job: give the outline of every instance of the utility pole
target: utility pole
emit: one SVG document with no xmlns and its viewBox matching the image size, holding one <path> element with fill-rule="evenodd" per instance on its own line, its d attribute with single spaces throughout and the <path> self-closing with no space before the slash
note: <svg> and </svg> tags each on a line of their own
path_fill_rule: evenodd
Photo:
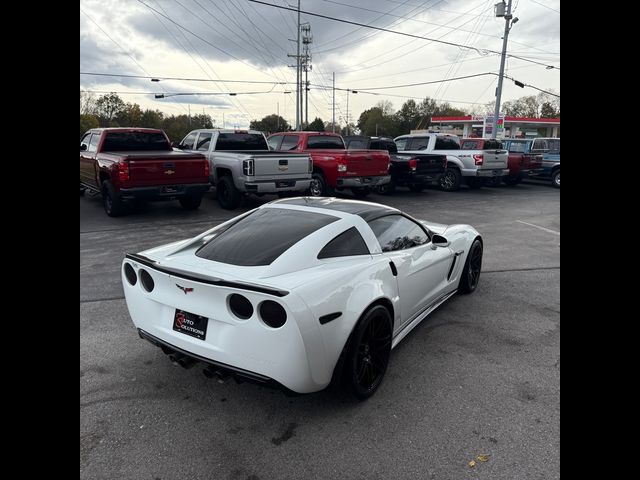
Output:
<svg viewBox="0 0 640 480">
<path fill-rule="evenodd" d="M 313 38 L 310 32 L 311 28 L 309 23 L 306 23 L 301 26 L 301 30 L 303 35 L 302 39 L 304 50 L 304 52 L 301 59 L 303 71 L 305 72 L 304 90 L 305 94 L 305 123 L 308 127 L 308 93 L 309 89 L 308 72 L 312 70 L 311 61 L 311 56 L 309 52 L 309 45 L 313 42 Z"/>
<path fill-rule="evenodd" d="M 350 135 L 349 134 L 349 89 L 347 89 L 346 109 L 346 136 Z"/>
<path fill-rule="evenodd" d="M 333 96 L 332 115 L 332 132 L 335 133 L 335 72 L 333 72 Z"/>
<path fill-rule="evenodd" d="M 296 123 L 295 130 L 300 130 L 300 124 L 302 120 L 301 115 L 301 98 L 302 94 L 301 85 L 301 73 L 300 69 L 301 65 L 300 44 L 300 0 L 298 0 L 297 5 L 297 39 L 295 40 L 297 45 L 297 54 L 295 55 L 287 54 L 288 57 L 296 57 Z"/>
<path fill-rule="evenodd" d="M 280 118 L 279 111 L 279 102 L 277 102 L 277 130 L 279 133 L 280 129 L 279 122 Z"/>
<path fill-rule="evenodd" d="M 511 21 L 512 17 L 511 12 L 512 0 L 508 0 L 505 14 L 505 5 L 504 0 L 502 2 L 495 5 L 496 17 L 504 17 L 505 21 L 505 28 L 504 32 L 499 77 L 496 92 L 496 99 L 491 136 L 492 140 L 496 138 L 502 91 L 506 53 L 508 36 L 511 26 L 518 21 L 517 17 Z"/>
</svg>

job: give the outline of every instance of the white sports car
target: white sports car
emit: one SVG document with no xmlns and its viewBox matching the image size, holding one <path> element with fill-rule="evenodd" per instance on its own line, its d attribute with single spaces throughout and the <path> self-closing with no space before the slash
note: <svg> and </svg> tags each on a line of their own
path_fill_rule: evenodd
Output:
<svg viewBox="0 0 640 480">
<path fill-rule="evenodd" d="M 229 376 L 276 385 L 297 393 L 310 393 L 345 381 L 359 399 L 371 396 L 383 381 L 391 350 L 421 321 L 457 291 L 467 293 L 476 290 L 481 270 L 483 244 L 479 233 L 469 225 L 444 225 L 415 220 L 397 209 L 375 203 L 322 197 L 299 197 L 274 201 L 245 213 L 192 238 L 126 256 L 121 272 L 127 307 L 140 336 L 158 346 L 176 362 L 188 368 L 198 361 L 205 363 L 207 376 Z"/>
</svg>

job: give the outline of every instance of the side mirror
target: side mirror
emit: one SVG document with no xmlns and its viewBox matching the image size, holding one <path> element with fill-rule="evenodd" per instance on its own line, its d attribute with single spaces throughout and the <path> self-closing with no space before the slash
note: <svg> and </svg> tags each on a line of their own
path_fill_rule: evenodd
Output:
<svg viewBox="0 0 640 480">
<path fill-rule="evenodd" d="M 432 246 L 431 248 L 435 250 L 438 247 L 447 247 L 451 244 L 450 243 L 444 236 L 436 234 L 434 234 L 431 240 L 432 242 Z"/>
<path fill-rule="evenodd" d="M 80 145 L 80 151 L 86 151 L 87 149 L 87 145 L 83 143 L 83 144 Z"/>
<path fill-rule="evenodd" d="M 174 141 L 172 142 L 171 143 L 171 147 L 176 148 L 183 150 L 184 148 L 184 144 L 183 146 L 180 142 Z"/>
</svg>

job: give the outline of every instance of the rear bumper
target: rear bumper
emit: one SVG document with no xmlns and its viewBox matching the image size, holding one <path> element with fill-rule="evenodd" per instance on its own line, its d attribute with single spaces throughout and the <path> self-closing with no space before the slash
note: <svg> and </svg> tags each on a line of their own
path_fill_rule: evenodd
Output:
<svg viewBox="0 0 640 480">
<path fill-rule="evenodd" d="M 475 176 L 485 178 L 490 177 L 494 177 L 509 176 L 509 169 L 508 168 L 504 169 L 477 169 Z"/>
<path fill-rule="evenodd" d="M 165 354 L 179 353 L 196 361 L 204 364 L 211 373 L 217 372 L 223 376 L 232 376 L 237 382 L 246 381 L 259 384 L 267 387 L 280 389 L 288 393 L 294 394 L 296 393 L 270 377 L 236 367 L 212 360 L 207 358 L 187 351 L 154 336 L 142 329 L 138 328 L 138 333 L 141 338 L 162 349 Z"/>
<path fill-rule="evenodd" d="M 187 196 L 193 196 L 195 197 L 202 196 L 211 188 L 209 183 L 202 184 L 179 184 L 148 187 L 126 188 L 120 188 L 120 196 L 125 200 L 137 199 L 152 200 L 172 199 Z"/>
<path fill-rule="evenodd" d="M 339 177 L 336 183 L 338 187 L 371 187 L 389 183 L 392 180 L 390 175 L 385 176 L 375 176 L 353 177 Z"/>
<path fill-rule="evenodd" d="M 426 184 L 436 181 L 443 173 L 444 175 L 445 169 L 436 173 L 408 172 L 404 172 L 392 173 L 391 180 L 398 185 Z"/>
<path fill-rule="evenodd" d="M 244 187 L 247 192 L 252 193 L 274 193 L 288 191 L 304 191 L 309 189 L 311 181 L 311 178 L 305 179 L 293 179 L 275 180 L 253 181 L 248 181 L 244 182 Z"/>
</svg>

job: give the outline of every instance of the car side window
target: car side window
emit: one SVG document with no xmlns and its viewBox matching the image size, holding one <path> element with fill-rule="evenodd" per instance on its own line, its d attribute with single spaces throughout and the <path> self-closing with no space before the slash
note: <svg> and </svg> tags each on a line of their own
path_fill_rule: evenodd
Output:
<svg viewBox="0 0 640 480">
<path fill-rule="evenodd" d="M 197 133 L 190 133 L 183 139 L 180 145 L 184 149 L 190 150 L 194 150 L 194 146 L 196 138 Z"/>
<path fill-rule="evenodd" d="M 208 132 L 203 132 L 199 135 L 196 146 L 196 150 L 201 151 L 208 151 L 210 146 L 212 137 L 212 133 Z"/>
<path fill-rule="evenodd" d="M 451 137 L 445 137 L 447 136 L 440 137 L 436 136 L 435 149 L 438 150 L 458 150 L 461 148 L 458 142 Z"/>
<path fill-rule="evenodd" d="M 84 135 L 81 140 L 80 147 L 81 151 L 86 150 L 88 150 L 89 145 L 91 136 L 92 134 L 90 133 L 88 133 Z M 84 145 L 84 149 L 83 147 Z"/>
<path fill-rule="evenodd" d="M 272 136 L 266 140 L 268 144 L 270 150 L 280 150 L 280 145 L 282 140 L 282 136 L 280 135 L 276 135 L 278 136 Z"/>
<path fill-rule="evenodd" d="M 87 151 L 91 152 L 95 152 L 97 151 L 97 147 L 100 139 L 100 135 L 94 133 L 91 137 Z"/>
<path fill-rule="evenodd" d="M 342 233 L 329 242 L 319 253 L 317 257 L 319 259 L 358 255 L 366 255 L 370 254 L 365 242 L 359 232 L 355 227 L 351 227 L 351 228 Z"/>
<path fill-rule="evenodd" d="M 409 138 L 404 137 L 406 138 L 401 138 L 394 140 L 394 142 L 397 148 L 397 151 L 402 151 L 406 150 L 407 145 Z"/>
<path fill-rule="evenodd" d="M 417 223 L 401 215 L 394 214 L 382 217 L 369 221 L 368 223 L 379 242 L 383 252 L 388 252 L 407 249 L 427 243 L 429 238 L 424 229 Z"/>
<path fill-rule="evenodd" d="M 297 148 L 298 142 L 298 136 L 296 135 L 285 135 L 283 139 L 282 144 L 280 148 L 280 150 L 294 150 Z"/>
<path fill-rule="evenodd" d="M 416 150 L 424 150 L 427 148 L 429 141 L 430 137 L 426 136 L 428 137 L 415 137 L 411 139 L 409 150 L 413 151 Z"/>
<path fill-rule="evenodd" d="M 350 141 L 349 140 L 347 148 L 350 149 L 367 149 L 367 144 L 366 140 L 363 140 L 355 139 Z M 371 149 L 374 149 L 372 145 Z"/>
</svg>

